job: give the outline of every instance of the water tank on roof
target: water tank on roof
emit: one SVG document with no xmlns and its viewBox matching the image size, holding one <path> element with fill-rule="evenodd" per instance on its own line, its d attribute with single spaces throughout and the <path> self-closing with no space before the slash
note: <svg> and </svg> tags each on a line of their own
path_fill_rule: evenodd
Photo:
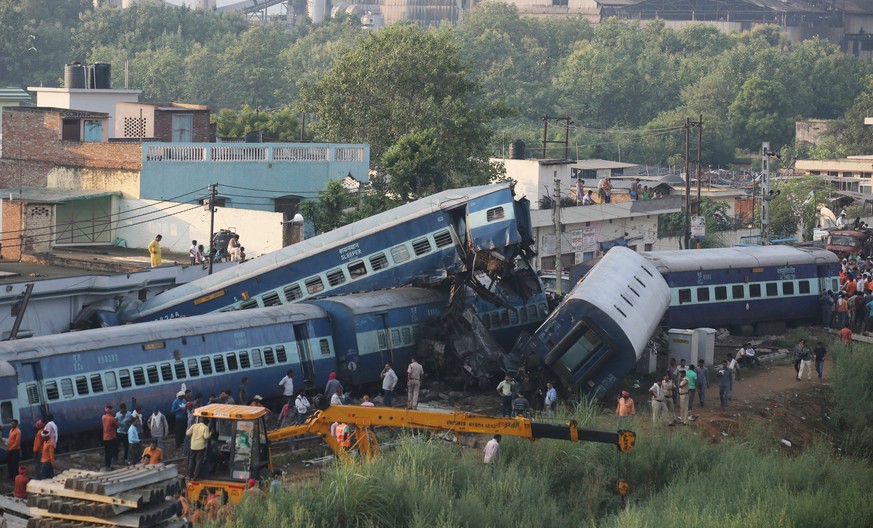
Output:
<svg viewBox="0 0 873 528">
<path fill-rule="evenodd" d="M 69 89 L 85 89 L 85 68 L 78 61 L 74 61 L 65 66 L 64 79 L 64 86 Z"/>
<path fill-rule="evenodd" d="M 509 151 L 509 158 L 515 160 L 522 160 L 526 159 L 526 145 L 524 141 L 520 139 L 516 139 L 510 144 Z"/>
<path fill-rule="evenodd" d="M 260 132 L 256 131 L 252 131 L 245 134 L 245 143 L 261 143 L 261 136 Z"/>
<path fill-rule="evenodd" d="M 110 63 L 98 62 L 94 64 L 95 89 L 111 89 L 111 67 Z"/>
</svg>

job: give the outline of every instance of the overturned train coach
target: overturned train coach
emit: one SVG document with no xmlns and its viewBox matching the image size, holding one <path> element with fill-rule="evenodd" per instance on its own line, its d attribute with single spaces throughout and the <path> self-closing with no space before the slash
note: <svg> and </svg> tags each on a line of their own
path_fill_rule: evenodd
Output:
<svg viewBox="0 0 873 528">
<path fill-rule="evenodd" d="M 476 271 L 485 271 L 494 280 L 509 279 L 504 286 L 521 285 L 520 298 L 543 294 L 528 266 L 517 267 L 533 242 L 530 224 L 529 202 L 523 197 L 516 202 L 511 184 L 499 184 L 444 191 L 342 227 L 159 294 L 139 305 L 123 308 L 120 317 L 123 322 L 138 322 L 184 317 L 214 312 L 271 306 L 337 295 L 410 285 L 429 286 L 448 279 L 459 279 L 488 297 L 488 287 L 475 279 Z M 525 277 L 519 282 L 516 271 Z"/>
<path fill-rule="evenodd" d="M 533 370 L 545 368 L 558 378 L 565 388 L 577 390 L 595 398 L 602 398 L 623 377 L 633 369 L 658 326 L 670 302 L 670 289 L 656 268 L 649 261 L 630 249 L 616 246 L 610 250 L 595 267 L 586 274 L 534 334 L 513 352 L 520 355 L 527 368 Z"/>
<path fill-rule="evenodd" d="M 403 373 L 416 349 L 422 323 L 443 313 L 448 296 L 430 289 L 401 288 L 334 298 L 330 302 L 304 303 L 97 329 L 0 343 L 0 416 L 6 435 L 11 419 L 19 419 L 24 438 L 33 438 L 34 423 L 52 413 L 62 436 L 59 447 L 62 451 L 80 445 L 78 440 L 94 437 L 104 405 L 141 405 L 145 413 L 160 409 L 171 421 L 170 404 L 183 385 L 205 398 L 226 389 L 234 393 L 243 377 L 248 378 L 249 395 L 276 399 L 282 394 L 278 382 L 288 370 L 294 370 L 294 388 L 320 394 L 331 372 L 336 372 L 348 387 L 378 383 L 383 365 L 391 360 L 397 373 Z"/>
</svg>

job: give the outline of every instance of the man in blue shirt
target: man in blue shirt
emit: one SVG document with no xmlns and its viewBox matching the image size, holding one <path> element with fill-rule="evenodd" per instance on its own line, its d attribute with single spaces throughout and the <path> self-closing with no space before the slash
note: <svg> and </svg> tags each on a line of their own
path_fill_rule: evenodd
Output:
<svg viewBox="0 0 873 528">
<path fill-rule="evenodd" d="M 181 448 L 185 439 L 187 420 L 187 404 L 184 391 L 179 391 L 171 405 L 171 414 L 173 414 L 175 420 L 174 429 L 176 444 L 177 449 Z"/>
<path fill-rule="evenodd" d="M 121 403 L 119 412 L 116 413 L 115 417 L 119 425 L 117 429 L 117 437 L 119 441 L 120 447 L 123 447 L 124 456 L 121 459 L 116 452 L 115 459 L 126 460 L 128 459 L 129 446 L 128 437 L 128 431 L 131 419 L 131 412 L 127 410 L 127 407 L 125 403 Z"/>
<path fill-rule="evenodd" d="M 688 365 L 686 372 L 686 376 L 689 382 L 689 389 L 688 410 L 691 410 L 697 386 L 697 381 L 698 377 L 696 373 L 693 365 Z"/>
<path fill-rule="evenodd" d="M 547 390 L 545 398 L 545 407 L 547 412 L 549 416 L 554 416 L 555 414 L 557 399 L 557 393 L 555 388 L 551 383 L 547 383 Z"/>
</svg>

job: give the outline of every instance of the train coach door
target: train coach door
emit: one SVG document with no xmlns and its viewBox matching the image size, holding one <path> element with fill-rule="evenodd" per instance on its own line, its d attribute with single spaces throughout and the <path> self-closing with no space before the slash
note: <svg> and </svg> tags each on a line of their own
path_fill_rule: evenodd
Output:
<svg viewBox="0 0 873 528">
<path fill-rule="evenodd" d="M 22 414 L 29 413 L 32 424 L 44 417 L 49 411 L 45 394 L 45 389 L 40 364 L 37 362 L 27 362 L 20 365 L 19 371 L 20 379 L 24 387 L 24 394 L 19 393 L 20 411 Z"/>
<path fill-rule="evenodd" d="M 392 341 L 388 324 L 386 312 L 375 314 L 377 331 L 377 343 L 381 356 L 381 364 L 383 365 L 390 361 L 394 366 L 394 358 Z"/>
<path fill-rule="evenodd" d="M 303 381 L 305 389 L 313 389 L 315 386 L 315 371 L 313 362 L 308 329 L 306 324 L 295 324 L 294 329 L 301 373 L 303 377 Z"/>
<path fill-rule="evenodd" d="M 838 282 L 834 280 L 836 273 L 830 269 L 832 266 L 824 265 L 817 265 L 817 273 L 819 284 L 819 292 L 826 291 L 830 289 L 836 292 L 839 288 Z"/>
</svg>

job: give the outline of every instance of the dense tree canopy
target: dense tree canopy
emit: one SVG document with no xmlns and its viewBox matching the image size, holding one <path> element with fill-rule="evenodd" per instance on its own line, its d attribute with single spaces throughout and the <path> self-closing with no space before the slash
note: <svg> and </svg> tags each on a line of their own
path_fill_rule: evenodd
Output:
<svg viewBox="0 0 873 528">
<path fill-rule="evenodd" d="M 542 140 L 544 116 L 570 116 L 570 157 L 599 157 L 646 164 L 668 164 L 682 154 L 682 121 L 702 116 L 705 124 L 702 157 L 708 166 L 730 165 L 743 150 L 755 152 L 763 139 L 796 155 L 873 154 L 873 139 L 860 118 L 873 113 L 873 70 L 869 64 L 841 52 L 837 46 L 820 38 L 792 44 L 775 26 L 763 26 L 749 32 L 726 35 L 709 26 L 690 25 L 676 31 L 659 22 L 641 23 L 611 19 L 595 26 L 576 16 L 521 17 L 513 5 L 489 1 L 478 4 L 453 27 L 424 30 L 401 24 L 367 32 L 354 17 L 342 16 L 318 24 L 302 23 L 290 29 L 280 25 L 253 23 L 240 14 L 212 12 L 143 1 L 127 9 L 104 6 L 95 9 L 91 0 L 0 0 L 0 85 L 57 85 L 69 60 L 112 62 L 114 86 L 123 86 L 127 61 L 130 87 L 143 88 L 143 100 L 210 104 L 220 127 L 233 135 L 254 125 L 250 109 L 278 116 L 269 133 L 279 138 L 296 138 L 297 112 L 305 109 L 311 139 L 370 143 L 375 173 L 370 191 L 378 198 L 409 199 L 451 185 L 478 183 L 500 175 L 500 170 L 485 163 L 489 154 L 499 156 L 514 138 L 524 139 L 533 153 Z M 804 152 L 792 146 L 794 119 L 837 119 L 823 144 Z M 564 129 L 550 125 L 548 140 L 563 139 Z M 375 199 L 365 199 L 362 212 L 386 206 Z M 564 155 L 554 148 L 546 156 Z"/>
</svg>

